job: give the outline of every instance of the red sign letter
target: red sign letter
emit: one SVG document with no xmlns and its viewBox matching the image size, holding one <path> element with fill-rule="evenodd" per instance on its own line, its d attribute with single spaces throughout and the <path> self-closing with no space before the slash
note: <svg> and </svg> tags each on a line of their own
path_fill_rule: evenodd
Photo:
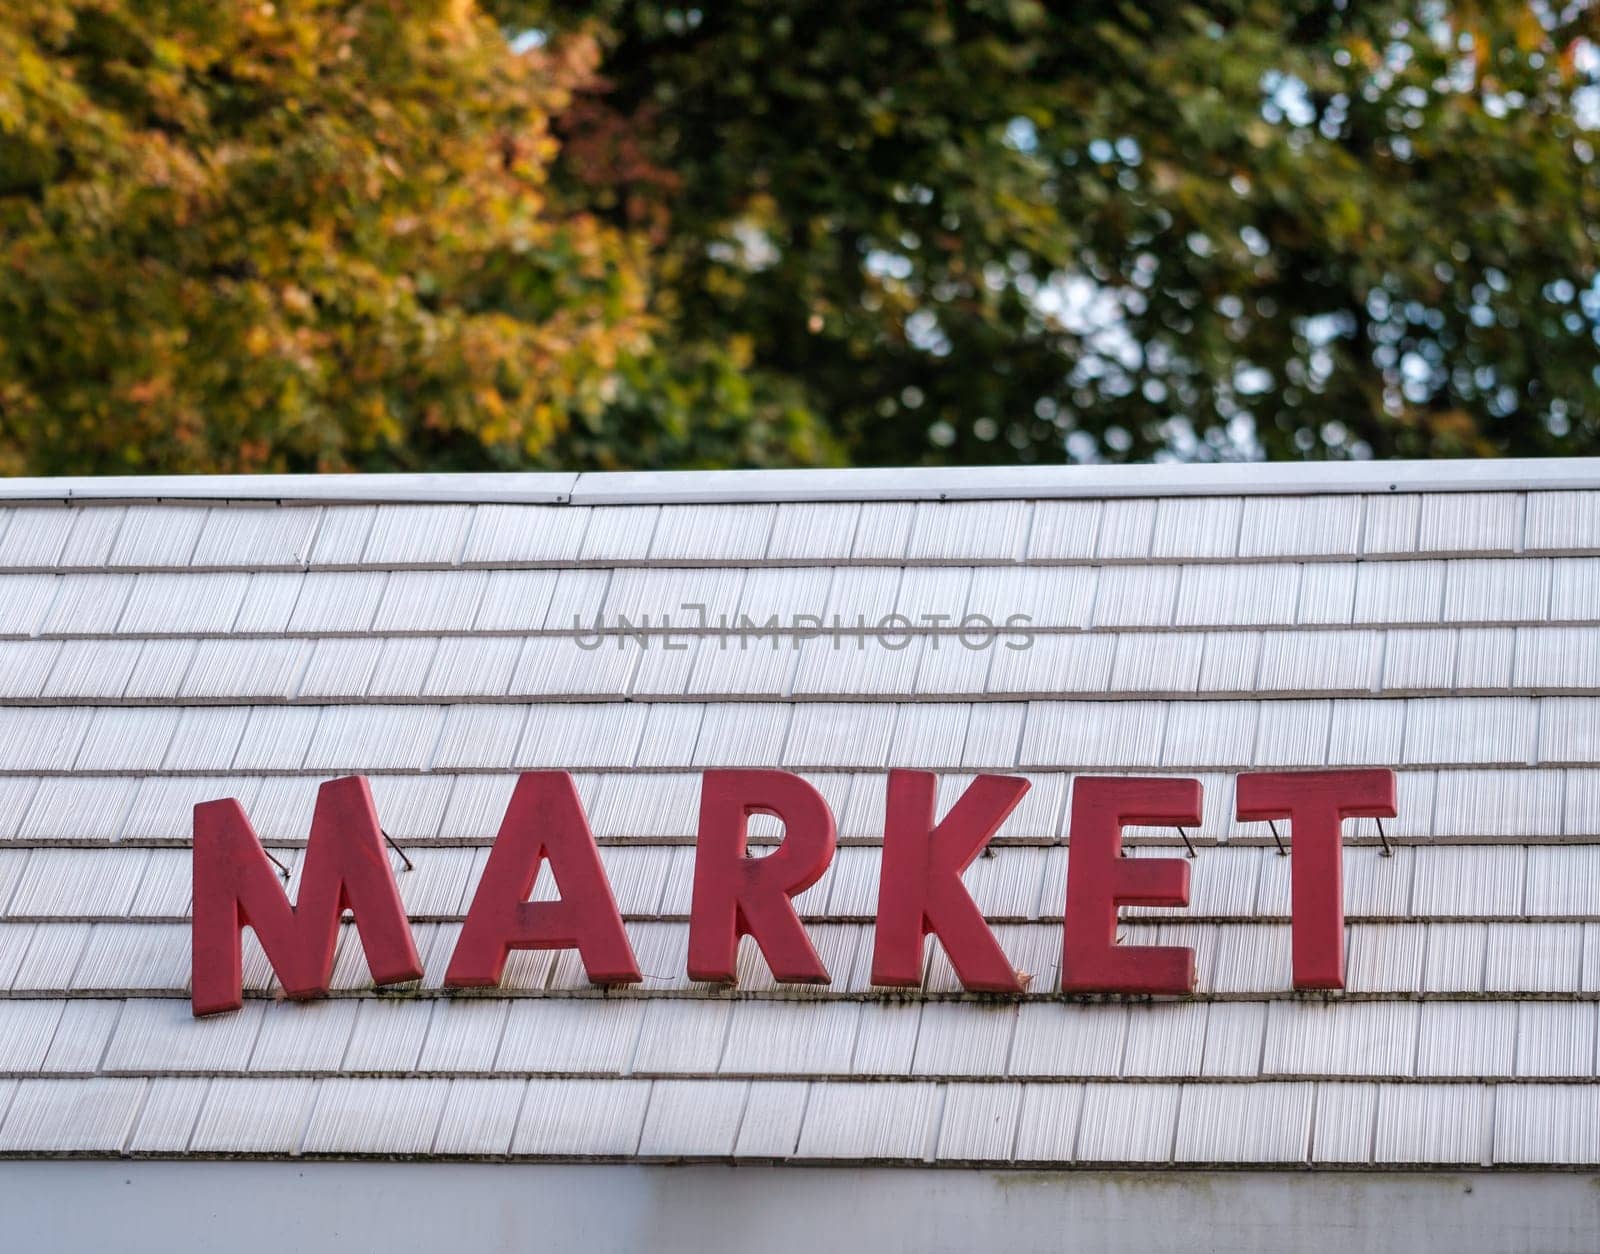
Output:
<svg viewBox="0 0 1600 1254">
<path fill-rule="evenodd" d="M 1397 814 L 1395 772 L 1385 769 L 1338 771 L 1245 773 L 1237 777 L 1236 817 L 1249 821 L 1289 819 L 1293 837 L 1291 873 L 1293 985 L 1298 989 L 1341 989 L 1344 985 L 1344 931 L 1341 826 L 1343 819 L 1358 817 L 1392 817 Z"/>
<path fill-rule="evenodd" d="M 388 861 L 369 786 L 363 777 L 346 777 L 322 784 L 315 807 L 297 904 L 292 907 L 241 806 L 233 798 L 198 804 L 194 812 L 192 952 L 192 1008 L 196 1017 L 240 1008 L 242 1001 L 241 928 L 252 927 L 288 996 L 301 999 L 325 994 L 333 966 L 340 919 L 345 910 L 352 910 L 373 980 L 380 985 L 420 979 L 423 971 Z"/>
<path fill-rule="evenodd" d="M 1196 826 L 1201 820 L 1202 787 L 1198 779 L 1078 777 L 1073 784 L 1062 971 L 1062 991 L 1180 995 L 1192 993 L 1195 983 L 1193 950 L 1185 947 L 1126 947 L 1115 943 L 1118 905 L 1188 905 L 1190 867 L 1182 858 L 1121 859 L 1121 830 L 1124 825 Z"/>
<path fill-rule="evenodd" d="M 635 983 L 642 978 L 571 776 L 565 771 L 524 772 L 519 778 L 449 965 L 444 984 L 450 987 L 486 987 L 499 983 L 511 949 L 577 949 L 592 984 Z M 558 901 L 528 902 L 542 862 L 547 857 L 561 897 Z"/>
<path fill-rule="evenodd" d="M 808 782 L 793 774 L 774 770 L 710 770 L 703 777 L 689 935 L 688 973 L 692 980 L 729 983 L 735 981 L 738 938 L 752 934 L 777 980 L 790 983 L 828 983 L 832 982 L 794 910 L 791 898 L 815 883 L 827 869 L 836 845 L 835 822 L 825 800 Z M 747 856 L 747 819 L 754 813 L 772 814 L 784 822 L 784 840 L 775 850 L 757 859 Z"/>
<path fill-rule="evenodd" d="M 1013 994 L 1023 990 L 1020 981 L 961 879 L 962 875 L 1031 786 L 1025 778 L 981 774 L 956 802 L 942 822 L 935 826 L 936 779 L 933 773 L 892 769 L 888 777 L 887 810 L 871 980 L 876 985 L 907 987 L 920 986 L 925 937 L 931 933 L 939 939 L 966 989 Z"/>
</svg>

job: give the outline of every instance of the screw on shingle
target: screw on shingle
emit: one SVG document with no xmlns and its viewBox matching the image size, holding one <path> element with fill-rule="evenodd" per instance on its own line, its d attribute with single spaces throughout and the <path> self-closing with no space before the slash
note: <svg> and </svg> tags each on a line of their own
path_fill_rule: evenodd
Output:
<svg viewBox="0 0 1600 1254">
<path fill-rule="evenodd" d="M 262 852 L 278 869 L 283 879 L 287 884 L 291 877 L 290 869 L 269 851 L 263 848 Z"/>
<path fill-rule="evenodd" d="M 380 832 L 387 843 L 400 857 L 408 872 L 414 870 L 413 864 L 407 855 L 388 833 L 380 827 Z"/>
<path fill-rule="evenodd" d="M 1393 851 L 1387 839 L 1383 826 L 1381 818 L 1375 818 L 1382 845 L 1381 857 L 1393 857 Z"/>
<path fill-rule="evenodd" d="M 1187 856 L 1193 860 L 1196 856 L 1194 848 L 1187 833 L 1182 826 L 1176 828 L 1182 839 L 1187 851 Z"/>
<path fill-rule="evenodd" d="M 1268 822 L 1277 847 L 1277 852 L 1278 856 L 1287 856 L 1288 852 L 1283 843 L 1275 823 L 1275 821 L 1269 819 Z"/>
</svg>

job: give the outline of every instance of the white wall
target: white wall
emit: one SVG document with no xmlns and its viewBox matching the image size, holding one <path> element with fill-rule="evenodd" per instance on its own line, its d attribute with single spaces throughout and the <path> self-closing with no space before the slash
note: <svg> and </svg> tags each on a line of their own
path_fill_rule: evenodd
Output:
<svg viewBox="0 0 1600 1254">
<path fill-rule="evenodd" d="M 92 1250 L 163 1254 L 194 1249 L 259 1254 L 425 1250 L 445 1254 L 485 1251 L 646 1251 L 650 1254 L 866 1250 L 874 1254 L 1044 1250 L 1119 1252 L 1408 1252 L 1413 1250 L 1591 1252 L 1600 1244 L 1600 1175 L 1571 1173 L 1268 1173 L 1000 1172 L 945 1170 L 550 1165 L 95 1161 L 0 1162 L 0 1247 L 32 1254 Z"/>
</svg>

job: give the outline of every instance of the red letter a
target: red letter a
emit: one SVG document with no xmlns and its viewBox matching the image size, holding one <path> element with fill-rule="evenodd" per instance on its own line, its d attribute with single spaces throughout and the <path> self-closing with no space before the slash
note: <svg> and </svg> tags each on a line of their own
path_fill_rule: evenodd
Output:
<svg viewBox="0 0 1600 1254">
<path fill-rule="evenodd" d="M 537 771 L 520 775 L 444 979 L 448 987 L 487 987 L 499 983 L 511 949 L 577 949 L 592 984 L 638 983 L 642 977 L 571 776 L 565 771 Z M 528 902 L 541 864 L 548 857 L 561 900 Z"/>
<path fill-rule="evenodd" d="M 941 823 L 935 826 L 936 778 L 929 772 L 891 770 L 888 778 L 887 810 L 871 980 L 875 985 L 913 987 L 920 985 L 925 937 L 933 933 L 939 939 L 966 989 L 1013 994 L 1022 990 L 1021 982 L 960 878 L 1031 786 L 1025 778 L 981 774 L 960 797 Z"/>
<path fill-rule="evenodd" d="M 1187 905 L 1190 867 L 1184 860 L 1171 858 L 1121 859 L 1121 830 L 1124 825 L 1198 825 L 1201 820 L 1202 787 L 1198 780 L 1173 778 L 1078 777 L 1073 784 L 1062 971 L 1062 991 L 1179 995 L 1192 993 L 1195 983 L 1193 950 L 1185 947 L 1123 946 L 1115 943 L 1118 905 Z"/>
<path fill-rule="evenodd" d="M 797 775 L 775 770 L 710 770 L 703 777 L 689 936 L 688 973 L 693 980 L 728 983 L 735 979 L 738 938 L 753 935 L 775 978 L 781 982 L 830 984 L 831 980 L 794 910 L 791 898 L 819 880 L 833 856 L 836 838 L 835 822 L 823 796 Z M 747 819 L 753 813 L 773 814 L 784 822 L 784 840 L 775 850 L 757 859 L 746 855 Z"/>
<path fill-rule="evenodd" d="M 1298 989 L 1341 989 L 1344 985 L 1344 933 L 1341 822 L 1353 817 L 1392 817 L 1397 814 L 1395 773 L 1389 769 L 1366 770 L 1246 773 L 1237 777 L 1236 810 L 1238 819 L 1261 821 L 1288 818 L 1292 834 L 1291 885 L 1293 986 Z"/>
<path fill-rule="evenodd" d="M 292 907 L 241 806 L 233 798 L 198 804 L 194 812 L 192 954 L 192 1009 L 196 1016 L 237 1009 L 242 1005 L 241 928 L 251 926 L 289 997 L 302 999 L 326 993 L 332 971 L 340 918 L 346 909 L 352 911 L 374 982 L 381 985 L 419 979 L 423 972 L 387 857 L 370 790 L 364 777 L 346 777 L 322 784 L 316 802 L 297 903 Z"/>
</svg>

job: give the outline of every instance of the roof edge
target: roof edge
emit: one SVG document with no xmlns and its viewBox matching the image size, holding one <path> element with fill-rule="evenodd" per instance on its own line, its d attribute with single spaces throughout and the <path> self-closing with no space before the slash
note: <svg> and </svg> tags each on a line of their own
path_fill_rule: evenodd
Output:
<svg viewBox="0 0 1600 1254">
<path fill-rule="evenodd" d="M 1169 496 L 1366 494 L 1600 489 L 1600 459 L 1539 459 L 1056 466 L 554 473 L 143 476 L 0 479 L 0 502 L 224 501 L 270 503 L 447 503 L 616 504 L 1107 498 Z"/>
</svg>

